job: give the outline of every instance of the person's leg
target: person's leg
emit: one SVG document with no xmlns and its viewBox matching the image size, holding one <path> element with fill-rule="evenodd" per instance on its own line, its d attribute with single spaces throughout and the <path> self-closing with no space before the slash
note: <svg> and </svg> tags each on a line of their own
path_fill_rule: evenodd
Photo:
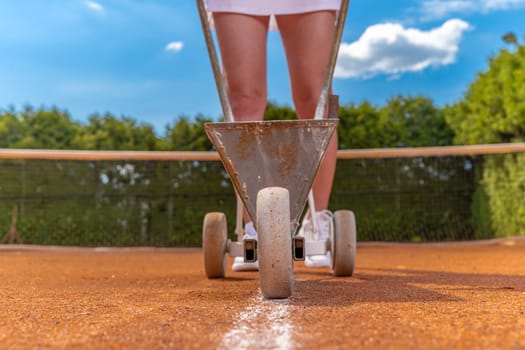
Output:
<svg viewBox="0 0 525 350">
<path fill-rule="evenodd" d="M 277 16 L 277 21 L 286 53 L 291 82 L 293 100 L 298 117 L 302 119 L 310 119 L 314 117 L 315 111 L 320 94 L 331 49 L 334 40 L 336 15 L 335 11 L 320 11 L 309 13 Z M 330 142 L 325 156 L 313 185 L 316 208 L 319 211 L 327 209 L 335 171 L 337 146 L 338 142 L 336 133 Z"/>
<path fill-rule="evenodd" d="M 266 51 L 267 45 L 267 34 L 269 22 L 269 16 L 255 16 L 233 13 L 213 13 L 218 42 L 221 54 L 221 59 L 227 84 L 228 92 L 233 114 L 236 121 L 251 121 L 262 120 L 267 101 Z"/>
<path fill-rule="evenodd" d="M 267 101 L 266 54 L 267 42 L 267 34 L 269 22 L 269 16 L 253 16 L 231 13 L 213 13 L 216 32 L 221 55 L 223 70 L 226 80 L 229 98 L 235 121 L 262 121 Z M 244 257 L 235 257 L 232 267 L 232 271 L 249 271 L 258 270 L 258 262 L 244 262 Z M 245 209 L 243 217 L 245 238 L 254 238 L 256 233 Z"/>
<path fill-rule="evenodd" d="M 221 59 L 225 77 L 227 82 L 228 94 L 234 117 L 236 121 L 258 121 L 263 119 L 267 101 L 267 73 L 266 62 L 267 36 L 269 21 L 269 16 L 255 16 L 233 13 L 213 13 L 218 42 L 221 54 Z M 244 218 L 245 222 L 249 221 L 248 216 L 245 210 Z"/>
</svg>

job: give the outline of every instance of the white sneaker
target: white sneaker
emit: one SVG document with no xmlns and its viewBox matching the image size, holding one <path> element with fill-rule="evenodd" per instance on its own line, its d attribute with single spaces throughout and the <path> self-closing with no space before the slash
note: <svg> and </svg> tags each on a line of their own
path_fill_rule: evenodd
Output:
<svg viewBox="0 0 525 350">
<path fill-rule="evenodd" d="M 244 257 L 235 257 L 232 266 L 232 271 L 236 272 L 245 271 L 258 271 L 259 269 L 258 261 L 252 262 L 245 262 Z M 243 239 L 257 239 L 257 234 L 254 227 L 252 222 L 245 223 L 244 231 L 245 233 Z"/>
<path fill-rule="evenodd" d="M 331 254 L 332 253 L 328 252 L 324 255 L 318 255 L 306 256 L 305 259 L 305 266 L 311 268 L 322 268 L 331 267 Z"/>
<path fill-rule="evenodd" d="M 243 238 L 248 238 L 257 239 L 257 233 L 254 227 L 253 222 L 249 221 L 251 222 L 247 222 L 244 227 L 244 231 L 245 237 Z"/>
<path fill-rule="evenodd" d="M 333 228 L 333 214 L 328 210 L 324 210 L 316 212 L 318 229 L 317 235 L 318 239 L 322 241 L 328 239 L 330 236 L 330 232 Z M 329 251 L 324 255 L 305 256 L 305 266 L 315 268 L 331 267 L 331 255 Z M 298 234 L 308 239 L 313 239 L 314 235 L 313 228 L 313 223 L 310 217 L 307 215 L 304 219 Z"/>
<path fill-rule="evenodd" d="M 259 269 L 258 261 L 252 262 L 244 262 L 244 258 L 242 257 L 235 257 L 232 266 L 232 271 L 236 272 L 251 271 L 258 271 Z"/>
</svg>

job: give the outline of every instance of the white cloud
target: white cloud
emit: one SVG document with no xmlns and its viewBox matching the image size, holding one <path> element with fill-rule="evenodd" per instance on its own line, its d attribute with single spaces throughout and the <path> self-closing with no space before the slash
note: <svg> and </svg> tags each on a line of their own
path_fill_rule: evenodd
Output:
<svg viewBox="0 0 525 350">
<path fill-rule="evenodd" d="M 169 42 L 165 47 L 166 52 L 167 51 L 174 52 L 179 52 L 183 49 L 184 45 L 184 43 L 180 41 Z"/>
<path fill-rule="evenodd" d="M 437 67 L 451 64 L 455 62 L 458 49 L 458 45 L 462 38 L 463 32 L 471 28 L 467 22 L 457 19 L 451 19 L 439 27 L 426 31 L 410 28 L 404 28 L 401 24 L 387 23 L 374 25 L 368 28 L 357 41 L 350 44 L 342 42 L 335 72 L 335 78 L 369 78 L 381 74 L 385 74 L 391 77 L 396 77 L 405 72 L 415 72 L 422 71 L 430 67 Z"/>
<path fill-rule="evenodd" d="M 104 7 L 99 3 L 94 1 L 88 0 L 84 2 L 85 6 L 91 10 L 100 13 L 104 12 Z"/>
<path fill-rule="evenodd" d="M 450 15 L 479 13 L 484 13 L 501 10 L 506 10 L 525 7 L 525 0 L 424 0 L 416 11 L 416 12 L 420 14 L 422 20 L 433 20 L 445 18 Z"/>
</svg>

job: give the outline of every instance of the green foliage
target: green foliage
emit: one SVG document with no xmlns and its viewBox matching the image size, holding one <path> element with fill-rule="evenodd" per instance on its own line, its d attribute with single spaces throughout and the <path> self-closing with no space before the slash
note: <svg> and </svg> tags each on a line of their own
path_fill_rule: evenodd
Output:
<svg viewBox="0 0 525 350">
<path fill-rule="evenodd" d="M 388 146 L 390 142 L 389 135 L 389 122 L 384 115 L 382 115 L 376 107 L 367 102 L 365 102 L 358 106 L 352 104 L 340 108 L 339 115 L 340 125 L 339 123 L 338 133 L 340 148 L 345 149 L 370 148 L 376 148 Z"/>
<path fill-rule="evenodd" d="M 479 74 L 476 79 L 470 86 L 464 99 L 446 110 L 447 114 L 446 118 L 456 134 L 455 143 L 460 144 L 473 144 L 511 142 L 525 141 L 525 86 L 525 45 L 520 45 L 512 52 L 503 48 L 496 57 L 490 59 L 488 70 Z"/>
<path fill-rule="evenodd" d="M 102 116 L 96 114 L 89 117 L 88 124 L 82 127 L 77 134 L 75 140 L 76 145 L 81 149 L 98 150 L 155 150 L 160 148 L 160 141 L 155 134 L 153 128 L 147 124 L 137 124 L 136 120 L 128 117 L 118 118 L 108 113 Z"/>
<path fill-rule="evenodd" d="M 294 120 L 298 118 L 295 112 L 291 107 L 287 106 L 280 106 L 272 102 L 269 102 L 266 107 L 264 115 L 264 120 Z"/>
<path fill-rule="evenodd" d="M 453 132 L 446 122 L 443 111 L 435 107 L 430 99 L 423 97 L 408 97 L 398 96 L 389 100 L 387 104 L 380 108 L 374 106 L 367 102 L 357 106 L 352 104 L 340 108 L 340 125 L 338 132 L 340 143 L 340 148 L 345 149 L 395 147 L 414 147 L 451 145 L 453 138 Z"/>
<path fill-rule="evenodd" d="M 235 205 L 235 198 L 227 175 L 220 162 L 85 162 L 6 160 L 2 164 L 3 180 L 0 184 L 0 203 L 6 203 L 2 212 L 10 212 L 13 201 L 20 206 L 19 228 L 25 241 L 40 244 L 98 245 L 199 245 L 202 219 L 207 211 L 224 211 L 229 219 L 229 232 L 233 232 Z M 85 125 L 72 121 L 68 113 L 55 108 L 35 110 L 27 106 L 21 113 L 11 110 L 0 114 L 0 135 L 5 135 L 3 147 L 31 147 L 92 149 L 97 150 L 211 150 L 212 146 L 205 133 L 204 124 L 211 121 L 200 114 L 194 118 L 181 117 L 166 126 L 165 136 L 156 136 L 149 124 L 140 124 L 130 117 L 118 118 L 110 114 L 92 115 Z M 370 161 L 362 168 L 363 162 L 358 160 L 358 166 L 339 166 L 332 204 L 333 208 L 352 208 L 360 216 L 360 240 L 424 240 L 451 239 L 451 233 L 445 227 L 451 219 L 450 212 L 437 215 L 421 204 L 432 202 L 427 199 L 416 201 L 402 191 L 411 193 L 420 176 L 430 177 L 423 169 L 432 170 L 432 165 L 398 163 L 385 168 L 385 163 Z M 429 100 L 422 98 L 404 98 L 400 96 L 391 100 L 387 106 L 379 108 L 365 102 L 358 106 L 352 105 L 340 107 L 341 122 L 338 130 L 342 148 L 354 148 L 436 144 L 441 131 L 440 115 Z M 269 103 L 265 112 L 265 120 L 296 119 L 293 108 Z M 395 200 L 386 200 L 394 206 L 378 206 L 381 196 L 390 198 L 392 189 L 396 188 Z M 373 193 L 367 201 L 346 193 Z M 374 173 L 383 175 L 372 178 L 354 176 L 365 171 L 369 174 Z M 419 223 L 425 215 L 432 223 L 432 227 L 424 227 Z M 427 184 L 439 182 L 439 170 Z M 9 216 L 0 218 L 3 227 L 9 224 Z M 406 172 L 413 165 L 420 174 Z M 390 173 L 394 174 L 395 184 L 388 181 Z M 424 130 L 430 125 L 434 130 L 430 131 Z"/>
<path fill-rule="evenodd" d="M 14 203 L 19 207 L 18 228 L 24 243 L 95 246 L 99 245 L 126 246 L 138 245 L 159 246 L 196 246 L 200 244 L 202 219 L 207 211 L 223 211 L 233 218 L 234 198 L 231 186 L 220 162 L 180 162 L 78 161 L 11 160 L 0 160 L 3 177 L 0 183 L 0 224 L 0 230 L 6 232 L 10 222 L 10 214 Z"/>
<path fill-rule="evenodd" d="M 1 114 L 0 115 L 0 147 L 5 148 L 12 148 L 16 147 L 24 136 L 25 129 L 23 123 L 14 110 L 10 110 Z"/>
<path fill-rule="evenodd" d="M 172 127 L 168 126 L 166 140 L 167 148 L 171 150 L 186 151 L 207 151 L 212 150 L 212 145 L 205 132 L 204 125 L 206 123 L 211 122 L 211 119 L 206 118 L 201 115 L 195 117 L 195 122 L 190 122 L 187 117 L 180 117 Z"/>
<path fill-rule="evenodd" d="M 0 146 L 8 148 L 15 148 L 70 149 L 75 148 L 74 138 L 79 131 L 79 125 L 72 121 L 69 114 L 56 108 L 34 110 L 31 106 L 26 106 L 19 114 L 12 110 L 0 114 Z"/>
<path fill-rule="evenodd" d="M 474 238 L 474 234 L 470 221 L 470 208 L 471 196 L 475 186 L 473 160 L 468 157 L 425 157 L 419 158 L 366 159 L 339 160 L 330 205 L 332 209 L 351 209 L 356 213 L 359 240 L 413 241 L 414 239 L 422 241 L 436 241 Z"/>
<path fill-rule="evenodd" d="M 452 144 L 454 135 L 452 130 L 447 123 L 443 111 L 435 107 L 430 99 L 423 97 L 408 97 L 398 96 L 389 100 L 385 107 L 381 108 L 382 120 L 388 120 L 389 129 L 388 145 L 392 147 L 410 147 L 433 146 L 443 146 Z"/>
<path fill-rule="evenodd" d="M 20 148 L 31 148 L 54 149 L 58 148 L 67 149 L 75 148 L 74 139 L 78 131 L 78 124 L 72 121 L 69 113 L 61 111 L 55 108 L 48 110 L 41 109 L 36 111 L 27 106 L 21 114 L 22 121 L 25 127 L 25 136 L 19 142 Z"/>
<path fill-rule="evenodd" d="M 10 214 L 14 203 L 19 206 L 18 229 L 25 243 L 97 246 L 101 245 L 122 246 L 138 245 L 159 246 L 197 246 L 201 244 L 202 219 L 207 212 L 220 211 L 227 215 L 230 235 L 234 233 L 235 215 L 235 197 L 229 180 L 220 162 L 208 162 L 74 161 L 14 160 L 0 160 L 0 168 L 3 175 L 0 187 L 0 230 L 6 232 L 10 222 Z M 469 208 L 473 186 L 473 167 L 464 167 L 469 157 L 434 157 L 429 158 L 345 160 L 340 161 L 330 206 L 332 210 L 351 209 L 357 214 L 358 240 L 407 241 L 435 241 L 473 238 Z"/>
<path fill-rule="evenodd" d="M 491 224 L 496 236 L 503 237 L 521 235 L 525 235 L 525 154 L 517 154 L 515 155 L 494 156 L 486 161 L 482 182 L 487 195 Z"/>
<path fill-rule="evenodd" d="M 490 59 L 488 70 L 479 74 L 469 88 L 463 100 L 444 109 L 447 120 L 455 132 L 455 144 L 471 144 L 521 142 L 525 141 L 525 86 L 525 45 L 519 45 L 514 34 L 508 33 L 503 38 L 505 42 L 514 46 L 513 50 L 503 49 L 494 57 Z M 499 237 L 525 234 L 525 178 L 524 171 L 525 165 L 524 154 L 516 156 L 510 155 L 505 157 L 488 159 L 484 164 L 479 186 L 475 192 L 472 205 L 472 219 L 478 238 L 490 237 L 494 234 Z"/>
<path fill-rule="evenodd" d="M 472 223 L 475 233 L 475 238 L 479 239 L 483 239 L 490 238 L 494 237 L 494 233 L 491 216 L 490 199 L 485 188 L 486 186 L 481 183 L 479 183 L 473 195 L 471 207 L 472 215 Z"/>
<path fill-rule="evenodd" d="M 219 162 L 70 162 L 6 160 L 1 163 L 3 179 L 0 183 L 0 212 L 10 212 L 14 201 L 20 206 L 19 229 L 25 242 L 45 244 L 95 245 L 199 245 L 202 219 L 208 211 L 223 211 L 229 219 L 230 232 L 234 232 L 235 198 L 227 175 Z M 466 166 L 471 159 L 431 158 L 416 158 L 404 160 L 359 160 L 339 163 L 331 204 L 332 209 L 353 209 L 357 216 L 359 240 L 431 241 L 474 238 L 473 231 L 469 208 L 475 188 L 474 168 Z M 32 147 L 56 149 L 131 150 L 184 150 L 203 151 L 213 149 L 203 126 L 212 120 L 199 114 L 193 118 L 182 116 L 166 126 L 164 135 L 156 135 L 150 125 L 139 123 L 128 117 L 118 118 L 110 114 L 92 115 L 86 124 L 74 123 L 68 113 L 55 108 L 35 110 L 27 106 L 21 113 L 11 109 L 0 114 L 0 142 L 3 147 Z M 339 110 L 340 120 L 338 131 L 341 148 L 365 148 L 448 145 L 452 143 L 453 133 L 444 118 L 456 107 L 436 108 L 428 98 L 397 96 L 380 108 L 367 103 L 343 105 Z M 269 103 L 265 112 L 265 120 L 296 119 L 293 108 Z M 2 216 L 0 220 L 2 227 L 9 224 L 9 216 Z M 433 198 L 441 198 L 438 205 Z"/>
</svg>

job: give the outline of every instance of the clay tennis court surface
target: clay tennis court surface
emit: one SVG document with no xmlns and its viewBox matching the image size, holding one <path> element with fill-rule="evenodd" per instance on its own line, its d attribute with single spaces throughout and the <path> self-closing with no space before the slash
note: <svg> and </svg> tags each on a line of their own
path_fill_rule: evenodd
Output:
<svg viewBox="0 0 525 350">
<path fill-rule="evenodd" d="M 277 349 L 398 348 L 525 349 L 525 241 L 517 239 L 471 244 L 404 245 L 394 244 L 362 244 L 358 246 L 356 271 L 352 278 L 335 278 L 325 269 L 305 269 L 301 262 L 295 264 L 295 294 L 287 301 L 265 301 L 259 295 L 257 273 L 228 273 L 228 279 L 206 280 L 202 270 L 202 255 L 200 249 L 76 249 L 0 246 L 0 349 L 34 349 L 62 348 L 75 349 L 216 349 Z"/>
</svg>

